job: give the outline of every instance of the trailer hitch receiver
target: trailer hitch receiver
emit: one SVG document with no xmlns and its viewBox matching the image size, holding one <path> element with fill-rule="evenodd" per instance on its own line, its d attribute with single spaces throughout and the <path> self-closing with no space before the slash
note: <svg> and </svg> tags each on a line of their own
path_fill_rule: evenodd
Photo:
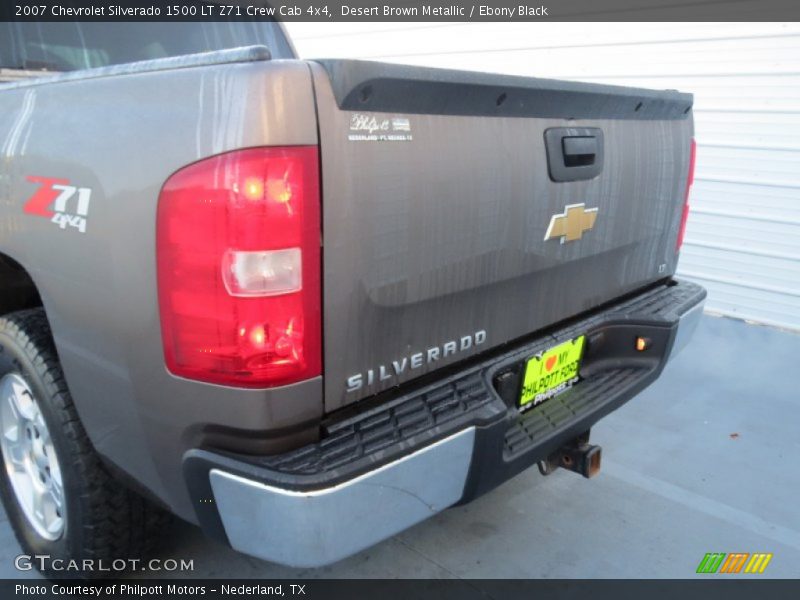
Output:
<svg viewBox="0 0 800 600">
<path fill-rule="evenodd" d="M 601 465 L 601 456 L 602 450 L 600 446 L 588 444 L 589 432 L 566 444 L 543 461 L 539 462 L 539 470 L 544 475 L 550 475 L 555 469 L 560 467 L 579 474 L 587 478 L 591 478 L 599 473 Z"/>
</svg>

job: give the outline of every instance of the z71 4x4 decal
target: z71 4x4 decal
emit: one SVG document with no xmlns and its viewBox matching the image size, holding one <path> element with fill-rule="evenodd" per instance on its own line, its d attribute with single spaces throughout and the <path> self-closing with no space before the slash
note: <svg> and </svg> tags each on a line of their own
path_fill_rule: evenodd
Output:
<svg viewBox="0 0 800 600">
<path fill-rule="evenodd" d="M 27 180 L 39 185 L 38 189 L 24 204 L 23 211 L 27 214 L 47 218 L 64 230 L 69 226 L 77 229 L 82 233 L 86 233 L 87 219 L 92 190 L 89 188 L 72 186 L 67 179 L 36 176 L 28 176 Z"/>
</svg>

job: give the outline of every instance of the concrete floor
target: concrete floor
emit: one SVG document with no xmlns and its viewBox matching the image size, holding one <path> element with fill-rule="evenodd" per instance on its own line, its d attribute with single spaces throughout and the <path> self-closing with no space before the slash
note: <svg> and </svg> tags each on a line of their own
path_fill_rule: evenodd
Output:
<svg viewBox="0 0 800 600">
<path fill-rule="evenodd" d="M 796 461 L 800 453 L 800 367 L 800 335 L 723 318 L 705 316 L 692 344 L 669 366 L 654 386 L 593 428 L 592 441 L 604 447 L 603 472 L 592 481 L 561 471 L 545 478 L 534 468 L 467 506 L 452 509 L 392 539 L 333 566 L 316 570 L 287 569 L 250 558 L 205 539 L 194 527 L 179 525 L 162 552 L 163 557 L 194 558 L 194 577 L 320 578 L 540 578 L 691 578 L 706 552 L 771 552 L 775 555 L 762 577 L 800 578 L 800 469 Z M 13 560 L 19 549 L 3 513 L 0 517 L 0 577 L 35 576 L 14 571 Z"/>
</svg>

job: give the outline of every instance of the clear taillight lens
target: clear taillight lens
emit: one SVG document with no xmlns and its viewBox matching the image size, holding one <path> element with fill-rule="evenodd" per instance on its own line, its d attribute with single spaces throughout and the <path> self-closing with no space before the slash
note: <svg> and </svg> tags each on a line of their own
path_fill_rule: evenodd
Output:
<svg viewBox="0 0 800 600">
<path fill-rule="evenodd" d="M 694 176 L 696 155 L 696 144 L 694 139 L 691 139 L 689 166 L 686 186 L 683 210 L 680 226 L 676 243 L 676 252 L 678 252 L 682 246 L 686 227 L 690 210 L 689 199 L 690 191 L 694 180 Z"/>
<path fill-rule="evenodd" d="M 228 250 L 224 256 L 222 266 L 222 276 L 228 293 L 234 296 L 254 297 L 282 295 L 302 290 L 302 251 L 299 247 L 284 250 L 250 251 Z"/>
<path fill-rule="evenodd" d="M 157 255 L 159 299 L 165 360 L 170 372 L 187 378 L 234 386 L 265 387 L 289 384 L 319 375 L 321 370 L 319 171 L 318 150 L 314 147 L 257 148 L 227 153 L 195 163 L 175 173 L 165 184 L 159 198 L 157 225 Z"/>
</svg>

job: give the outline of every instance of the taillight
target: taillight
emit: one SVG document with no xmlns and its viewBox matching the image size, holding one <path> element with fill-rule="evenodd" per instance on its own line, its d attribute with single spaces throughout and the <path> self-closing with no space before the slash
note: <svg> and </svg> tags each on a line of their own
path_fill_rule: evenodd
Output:
<svg viewBox="0 0 800 600">
<path fill-rule="evenodd" d="M 685 231 L 690 210 L 689 201 L 689 195 L 694 179 L 696 152 L 696 143 L 692 138 L 690 148 L 689 167 L 688 172 L 683 209 L 682 216 L 676 244 L 676 253 L 680 250 L 683 242 Z"/>
<path fill-rule="evenodd" d="M 292 383 L 321 374 L 319 172 L 317 147 L 296 146 L 249 149 L 215 156 L 183 168 L 168 179 L 159 196 L 157 223 L 157 259 L 159 299 L 164 353 L 167 367 L 173 374 L 191 379 L 236 386 L 267 387 Z"/>
</svg>

